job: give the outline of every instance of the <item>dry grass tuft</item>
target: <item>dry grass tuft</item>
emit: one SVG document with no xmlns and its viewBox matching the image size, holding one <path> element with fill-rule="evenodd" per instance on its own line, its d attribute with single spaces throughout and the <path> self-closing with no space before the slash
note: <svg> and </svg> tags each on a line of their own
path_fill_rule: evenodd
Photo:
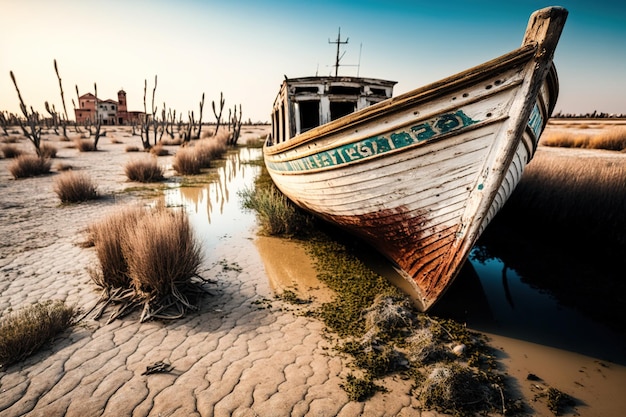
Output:
<svg viewBox="0 0 626 417">
<path fill-rule="evenodd" d="M 134 160 L 127 163 L 125 167 L 125 173 L 128 179 L 132 181 L 143 182 L 143 183 L 161 181 L 163 178 L 163 169 L 159 166 L 155 157 L 150 158 L 146 158 Z"/>
<path fill-rule="evenodd" d="M 126 153 L 127 152 L 139 152 L 139 147 L 132 145 L 130 145 L 125 148 Z"/>
<path fill-rule="evenodd" d="M 39 302 L 6 315 L 0 318 L 0 367 L 4 367 L 22 360 L 30 355 L 49 342 L 56 336 L 71 326 L 77 312 L 74 307 L 66 306 L 62 301 L 49 301 L 47 302 Z"/>
<path fill-rule="evenodd" d="M 179 149 L 175 155 L 173 163 L 173 167 L 176 172 L 182 175 L 195 175 L 201 172 L 202 165 L 194 149 L 189 147 L 185 147 Z"/>
<path fill-rule="evenodd" d="M 13 144 L 4 144 L 1 148 L 3 154 L 5 158 L 16 158 L 24 153 L 23 152 L 23 151 L 17 146 Z"/>
<path fill-rule="evenodd" d="M 222 134 L 221 138 L 219 135 L 209 139 L 202 139 L 196 142 L 195 143 L 193 148 L 199 161 L 203 167 L 209 167 L 211 160 L 218 159 L 222 157 L 227 150 L 226 140 Z"/>
<path fill-rule="evenodd" d="M 165 149 L 162 142 L 159 142 L 158 144 L 150 148 L 150 153 L 156 156 L 165 156 L 169 155 L 169 150 Z"/>
<path fill-rule="evenodd" d="M 74 169 L 74 168 L 72 165 L 63 163 L 57 163 L 55 167 L 55 168 L 58 172 L 62 172 L 67 171 Z"/>
<path fill-rule="evenodd" d="M 58 150 L 55 146 L 49 143 L 43 143 L 40 145 L 40 149 L 41 155 L 45 158 L 55 158 L 57 155 Z"/>
<path fill-rule="evenodd" d="M 164 138 L 166 139 L 161 139 L 160 142 L 163 146 L 178 146 L 182 144 L 183 143 L 183 139 L 181 138 L 176 138 L 172 139 Z"/>
<path fill-rule="evenodd" d="M 84 139 L 77 139 L 73 142 L 75 143 L 75 147 L 81 152 L 92 152 L 96 151 L 96 147 L 93 141 L 92 140 Z"/>
<path fill-rule="evenodd" d="M 111 314 L 110 320 L 120 317 L 138 307 L 142 307 L 141 322 L 153 318 L 169 319 L 182 317 L 187 311 L 197 309 L 191 297 L 197 296 L 201 288 L 197 273 L 202 260 L 200 247 L 194 238 L 192 229 L 185 213 L 181 211 L 173 212 L 161 207 L 153 211 L 139 208 L 133 208 L 117 213 L 90 227 L 90 236 L 93 241 L 100 264 L 100 271 L 92 272 L 92 278 L 96 284 L 105 289 L 103 296 L 103 303 L 96 316 L 100 316 L 107 305 L 112 302 L 119 304 L 119 308 Z"/>
<path fill-rule="evenodd" d="M 50 160 L 46 158 L 42 158 L 36 155 L 21 155 L 14 159 L 14 160 L 9 167 L 9 171 L 15 179 L 20 178 L 32 177 L 47 174 L 50 172 L 51 164 Z"/>
<path fill-rule="evenodd" d="M 122 241 L 127 231 L 132 229 L 136 226 L 138 219 L 144 215 L 144 211 L 138 207 L 131 207 L 120 210 L 89 227 L 89 240 L 94 244 L 100 267 L 99 273 L 92 272 L 92 278 L 97 285 L 103 288 L 130 288 L 131 280 L 128 274 L 128 267 L 126 259 L 122 249 Z"/>
<path fill-rule="evenodd" d="M 23 137 L 13 136 L 6 136 L 8 137 L 3 137 L 1 141 L 0 142 L 6 144 L 12 143 L 16 143 L 20 140 L 24 138 Z"/>
<path fill-rule="evenodd" d="M 90 178 L 86 173 L 69 170 L 61 174 L 55 179 L 54 186 L 54 190 L 55 192 L 63 203 L 77 203 L 98 198 L 97 188 Z"/>
<path fill-rule="evenodd" d="M 193 238 L 193 233 L 186 214 L 181 211 L 172 211 L 161 209 L 140 218 L 135 228 L 129 231 L 126 237 L 122 242 L 124 251 L 127 255 L 130 276 L 137 291 L 151 294 L 162 299 L 172 294 L 175 289 L 185 285 L 190 278 L 196 275 L 201 262 L 201 255 L 200 248 Z"/>
</svg>

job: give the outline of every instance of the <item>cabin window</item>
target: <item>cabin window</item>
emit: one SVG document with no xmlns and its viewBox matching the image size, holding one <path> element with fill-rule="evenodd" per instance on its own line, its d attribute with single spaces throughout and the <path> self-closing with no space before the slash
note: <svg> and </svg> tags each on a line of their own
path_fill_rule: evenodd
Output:
<svg viewBox="0 0 626 417">
<path fill-rule="evenodd" d="M 371 93 L 374 95 L 385 96 L 386 98 L 386 93 L 385 89 L 379 88 L 370 88 Z"/>
<path fill-rule="evenodd" d="M 299 110 L 300 124 L 300 131 L 304 132 L 312 128 L 319 126 L 319 101 L 317 100 L 298 101 Z"/>
<path fill-rule="evenodd" d="M 344 86 L 338 85 L 332 85 L 329 89 L 329 93 L 331 94 L 346 95 L 359 95 L 361 92 L 361 88 L 359 87 Z"/>
<path fill-rule="evenodd" d="M 280 122 L 279 141 L 282 142 L 286 140 L 287 138 L 286 126 L 285 115 L 285 105 L 282 101 L 279 114 Z"/>
<path fill-rule="evenodd" d="M 318 87 L 316 86 L 298 86 L 296 87 L 295 88 L 295 94 L 304 93 L 318 93 Z"/>
<path fill-rule="evenodd" d="M 356 109 L 356 102 L 343 101 L 341 102 L 330 102 L 330 110 L 331 120 L 334 120 L 354 112 Z"/>
</svg>

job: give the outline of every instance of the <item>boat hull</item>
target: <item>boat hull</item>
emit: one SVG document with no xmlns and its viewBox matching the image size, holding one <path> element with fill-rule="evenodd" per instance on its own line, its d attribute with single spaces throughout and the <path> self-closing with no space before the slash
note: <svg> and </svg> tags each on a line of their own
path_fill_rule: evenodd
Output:
<svg viewBox="0 0 626 417">
<path fill-rule="evenodd" d="M 266 165 L 277 187 L 300 207 L 363 238 L 394 263 L 410 285 L 410 292 L 420 309 L 426 311 L 440 298 L 456 276 L 476 240 L 510 195 L 535 151 L 541 133 L 554 106 L 558 92 L 558 82 L 551 60 L 543 62 L 543 73 L 533 76 L 537 66 L 537 45 L 527 45 L 513 53 L 440 83 L 376 105 L 304 134 L 277 146 L 265 146 L 264 153 Z"/>
</svg>

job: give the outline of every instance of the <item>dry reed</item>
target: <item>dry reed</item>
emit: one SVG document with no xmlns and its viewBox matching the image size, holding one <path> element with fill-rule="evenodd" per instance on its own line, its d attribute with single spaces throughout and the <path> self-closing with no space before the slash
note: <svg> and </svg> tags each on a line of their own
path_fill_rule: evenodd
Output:
<svg viewBox="0 0 626 417">
<path fill-rule="evenodd" d="M 128 230 L 132 230 L 138 222 L 139 218 L 144 215 L 144 211 L 138 207 L 128 207 L 114 213 L 89 227 L 90 240 L 93 242 L 100 267 L 99 271 L 91 271 L 91 276 L 95 283 L 99 286 L 106 289 L 123 288 L 129 288 L 131 285 L 131 280 L 128 273 L 128 267 L 126 259 L 122 249 L 122 242 Z"/>
<path fill-rule="evenodd" d="M 77 203 L 98 198 L 97 188 L 87 173 L 68 170 L 59 175 L 55 180 L 54 185 L 54 191 L 63 203 Z"/>
<path fill-rule="evenodd" d="M 3 154 L 5 158 L 16 158 L 24 153 L 23 152 L 23 151 L 17 146 L 13 144 L 6 144 L 1 147 L 1 149 Z"/>
<path fill-rule="evenodd" d="M 128 162 L 125 166 L 125 173 L 128 179 L 132 181 L 143 182 L 145 183 L 150 182 L 161 181 L 163 178 L 163 169 L 159 166 L 155 157 L 147 158 L 139 159 Z"/>
<path fill-rule="evenodd" d="M 169 150 L 165 149 L 162 142 L 160 142 L 150 148 L 150 152 L 152 155 L 159 156 L 165 156 L 169 155 Z"/>
<path fill-rule="evenodd" d="M 80 139 L 80 138 L 74 140 L 75 146 L 80 152 L 93 152 L 97 149 L 93 141 L 92 140 L 84 139 Z"/>
<path fill-rule="evenodd" d="M 622 151 L 626 150 L 626 128 L 620 127 L 614 127 L 610 129 L 605 129 L 601 132 L 596 134 L 580 133 L 573 133 L 561 131 L 557 132 L 549 132 L 543 135 L 541 141 L 542 145 L 554 147 L 566 147 L 592 149 L 601 149 L 617 151 Z"/>
<path fill-rule="evenodd" d="M 196 308 L 191 297 L 196 296 L 201 290 L 200 281 L 197 272 L 202 260 L 201 250 L 194 238 L 192 229 L 185 213 L 180 211 L 172 212 L 160 207 L 153 211 L 139 208 L 128 209 L 110 216 L 90 228 L 90 236 L 93 241 L 100 264 L 100 271 L 91 271 L 94 282 L 105 290 L 102 299 L 103 303 L 96 314 L 98 318 L 109 303 L 119 303 L 118 309 L 111 314 L 110 321 L 139 307 L 143 307 L 140 322 L 153 318 L 169 319 L 182 317 L 188 310 Z"/>
<path fill-rule="evenodd" d="M 197 153 L 194 149 L 189 147 L 185 147 L 178 150 L 174 158 L 173 165 L 173 169 L 178 173 L 182 175 L 195 175 L 201 172 L 202 165 L 199 158 L 198 159 Z"/>
<path fill-rule="evenodd" d="M 40 152 L 42 157 L 47 158 L 55 158 L 58 152 L 57 148 L 53 145 L 49 143 L 41 143 L 40 146 Z"/>
<path fill-rule="evenodd" d="M 9 171 L 15 179 L 20 178 L 32 177 L 50 173 L 51 163 L 48 158 L 42 158 L 36 155 L 27 155 L 29 154 L 19 156 L 9 165 Z"/>
<path fill-rule="evenodd" d="M 620 158 L 606 158 L 601 156 L 575 157 L 568 155 L 558 155 L 547 152 L 538 154 L 528 166 L 518 186 L 506 206 L 509 210 L 514 209 L 515 213 L 523 213 L 522 219 L 529 217 L 544 224 L 566 228 L 574 227 L 579 231 L 591 236 L 616 239 L 620 242 L 626 243 L 626 219 L 623 214 L 626 210 L 626 163 Z"/>
</svg>

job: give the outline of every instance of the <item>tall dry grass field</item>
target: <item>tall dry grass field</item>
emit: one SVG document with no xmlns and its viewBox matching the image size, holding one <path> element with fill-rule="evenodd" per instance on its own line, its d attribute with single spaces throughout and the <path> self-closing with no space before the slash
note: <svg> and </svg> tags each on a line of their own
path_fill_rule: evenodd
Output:
<svg viewBox="0 0 626 417">
<path fill-rule="evenodd" d="M 595 134 L 587 133 L 574 133 L 566 131 L 560 131 L 546 132 L 541 139 L 541 144 L 546 146 L 557 147 L 566 147 L 590 149 L 601 149 L 618 151 L 622 151 L 626 150 L 626 128 L 617 126 L 601 130 L 603 131 Z M 581 126 L 577 126 L 577 130 L 581 129 Z"/>
<path fill-rule="evenodd" d="M 544 224 L 563 227 L 593 236 L 614 240 L 622 244 L 626 244 L 626 164 L 626 158 L 568 154 L 544 151 L 537 155 L 527 167 L 521 181 L 507 204 L 507 209 L 513 209 L 521 219 L 531 217 Z"/>
</svg>

